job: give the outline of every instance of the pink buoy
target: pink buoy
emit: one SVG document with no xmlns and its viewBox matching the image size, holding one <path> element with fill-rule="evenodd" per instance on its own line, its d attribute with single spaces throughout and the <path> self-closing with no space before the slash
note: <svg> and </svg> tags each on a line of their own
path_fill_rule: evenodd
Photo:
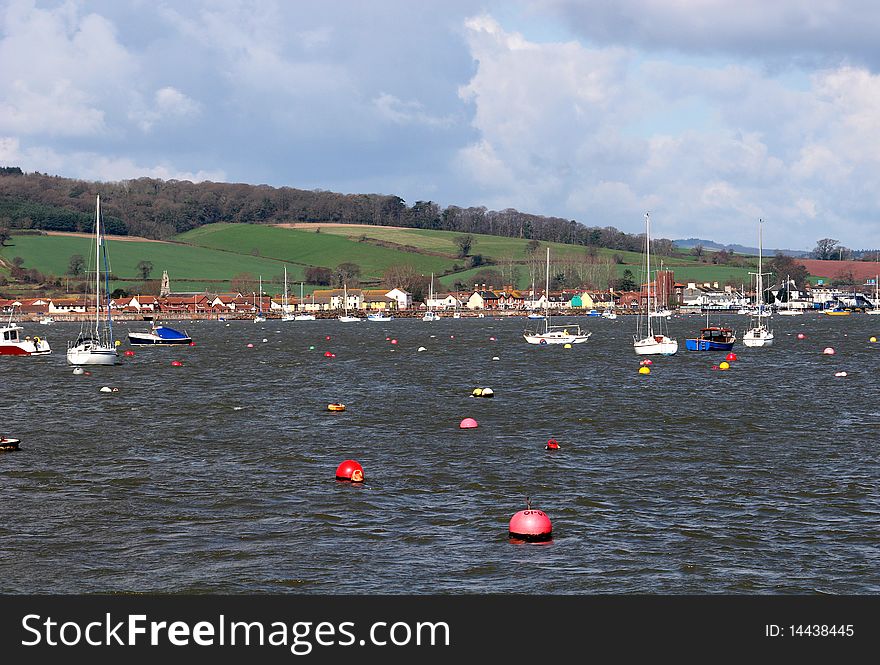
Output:
<svg viewBox="0 0 880 665">
<path fill-rule="evenodd" d="M 527 501 L 527 509 L 514 514 L 510 520 L 509 527 L 509 539 L 530 542 L 546 542 L 552 540 L 552 525 L 550 519 L 543 511 L 531 509 L 530 502 Z"/>
<path fill-rule="evenodd" d="M 493 336 L 492 336 L 488 339 L 491 341 L 496 341 L 496 338 Z"/>
<path fill-rule="evenodd" d="M 325 337 L 325 340 L 329 340 L 328 341 L 332 338 L 329 335 Z"/>
<path fill-rule="evenodd" d="M 643 366 L 649 366 L 653 364 L 652 360 L 648 359 L 647 359 L 640 361 L 640 365 Z"/>
<path fill-rule="evenodd" d="M 346 460 L 339 464 L 336 470 L 336 479 L 338 480 L 354 482 L 364 482 L 364 472 L 361 464 L 354 460 Z"/>
<path fill-rule="evenodd" d="M 184 364 L 180 361 L 179 361 L 176 360 L 171 362 L 171 366 L 178 367 L 183 365 Z"/>
<path fill-rule="evenodd" d="M 472 418 L 465 418 L 460 422 L 459 429 L 466 429 L 477 428 L 478 424 L 476 420 Z"/>
<path fill-rule="evenodd" d="M 806 338 L 806 335 L 803 333 L 798 333 L 797 335 L 797 339 L 802 340 Z"/>
<path fill-rule="evenodd" d="M 247 344 L 247 348 L 254 348 L 254 345 L 252 343 L 248 343 L 250 344 Z"/>
<path fill-rule="evenodd" d="M 828 355 L 833 355 L 835 354 L 835 350 L 831 347 L 827 347 L 823 350 L 823 354 Z"/>
<path fill-rule="evenodd" d="M 392 339 L 391 342 L 392 345 L 396 345 L 398 342 L 398 340 L 396 339 Z"/>
<path fill-rule="evenodd" d="M 737 357 L 735 353 L 731 352 L 727 354 L 726 359 L 726 360 L 730 362 L 738 360 L 737 359 Z"/>
</svg>

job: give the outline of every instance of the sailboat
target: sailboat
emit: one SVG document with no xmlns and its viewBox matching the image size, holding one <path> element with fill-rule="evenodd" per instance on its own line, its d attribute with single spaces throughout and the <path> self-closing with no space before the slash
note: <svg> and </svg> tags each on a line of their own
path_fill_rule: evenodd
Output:
<svg viewBox="0 0 880 665">
<path fill-rule="evenodd" d="M 344 283 L 344 304 L 345 314 L 338 317 L 338 320 L 342 322 L 355 322 L 363 320 L 356 316 L 350 316 L 348 312 L 349 310 L 348 303 L 347 288 L 347 284 Z"/>
<path fill-rule="evenodd" d="M 759 220 L 759 246 L 758 263 L 756 278 L 756 309 L 755 314 L 750 316 L 751 328 L 743 334 L 742 343 L 748 347 L 767 347 L 773 345 L 774 335 L 765 320 L 769 315 L 765 310 L 763 299 L 762 247 L 762 227 L 763 221 Z"/>
<path fill-rule="evenodd" d="M 282 300 L 282 308 L 281 321 L 283 322 L 295 320 L 295 316 L 289 311 L 290 307 L 288 299 L 288 291 L 287 270 L 285 265 L 284 272 L 284 290 Z"/>
<path fill-rule="evenodd" d="M 317 319 L 314 314 L 304 312 L 300 310 L 297 314 L 294 315 L 294 321 L 301 321 L 308 320 L 313 321 Z M 300 287 L 300 299 L 298 307 L 302 309 L 303 303 L 303 282 L 301 282 Z M 314 294 L 312 294 L 312 302 L 314 305 Z"/>
<path fill-rule="evenodd" d="M 436 321 L 441 317 L 437 313 L 432 310 L 431 304 L 433 301 L 433 285 L 434 275 L 435 274 L 431 273 L 431 280 L 429 286 L 429 295 L 427 305 L 427 310 L 423 317 L 423 321 Z"/>
<path fill-rule="evenodd" d="M 105 280 L 109 280 L 110 271 L 101 224 L 100 196 L 96 196 L 95 242 L 95 274 L 94 289 L 95 317 L 94 322 L 84 320 L 79 334 L 75 342 L 68 344 L 67 355 L 67 363 L 74 365 L 116 365 L 118 355 L 113 336 L 112 321 L 109 298 L 106 298 L 106 320 L 102 320 L 101 315 L 102 298 L 101 293 L 101 269 L 103 264 Z M 109 294 L 109 282 L 105 286 L 105 294 Z"/>
<path fill-rule="evenodd" d="M 552 326 L 549 305 L 550 247 L 547 247 L 545 298 L 545 313 L 541 323 L 536 330 L 525 330 L 522 335 L 528 343 L 541 345 L 554 344 L 572 344 L 586 342 L 593 332 L 582 333 L 579 325 L 564 325 Z"/>
<path fill-rule="evenodd" d="M 255 313 L 253 321 L 254 323 L 258 323 L 265 322 L 266 318 L 263 314 L 261 306 L 262 306 L 262 299 L 263 295 L 262 286 L 261 276 L 260 275 L 259 286 L 259 307 L 257 301 L 257 294 L 255 294 L 254 303 Z"/>
<path fill-rule="evenodd" d="M 880 314 L 880 293 L 878 293 L 878 284 L 880 284 L 880 275 L 876 275 L 874 281 L 875 289 L 873 303 L 873 308 L 864 310 L 866 314 L 876 315 Z"/>
<path fill-rule="evenodd" d="M 786 275 L 786 300 L 783 307 L 779 307 L 776 314 L 788 316 L 803 315 L 803 310 L 799 308 L 792 308 L 791 303 L 791 299 L 790 276 Z"/>
<path fill-rule="evenodd" d="M 650 220 L 649 213 L 646 213 L 645 276 L 647 283 L 647 293 L 646 312 L 644 316 L 640 312 L 638 316 L 638 331 L 633 343 L 634 350 L 637 355 L 674 355 L 678 349 L 678 341 L 669 337 L 663 332 L 664 318 L 656 315 L 656 297 L 652 302 L 652 280 L 650 264 Z M 657 329 L 655 332 L 653 318 L 657 318 Z"/>
</svg>

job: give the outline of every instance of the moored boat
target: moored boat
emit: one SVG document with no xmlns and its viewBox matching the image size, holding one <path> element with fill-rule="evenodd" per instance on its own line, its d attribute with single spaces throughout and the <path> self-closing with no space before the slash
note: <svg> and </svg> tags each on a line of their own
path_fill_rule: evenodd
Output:
<svg viewBox="0 0 880 665">
<path fill-rule="evenodd" d="M 10 319 L 4 326 L 0 327 L 0 355 L 28 356 L 37 355 L 45 355 L 51 353 L 51 349 L 48 341 L 37 336 L 32 339 L 28 336 L 22 338 L 23 328 L 16 323 L 12 322 L 12 315 L 10 315 Z"/>
<path fill-rule="evenodd" d="M 133 345 L 189 345 L 192 341 L 191 337 L 187 334 L 166 326 L 159 325 L 155 325 L 147 332 L 128 332 L 128 342 Z"/>
<path fill-rule="evenodd" d="M 686 350 L 703 351 L 709 351 L 713 350 L 724 351 L 730 351 L 736 341 L 736 336 L 732 329 L 720 326 L 710 326 L 701 329 L 698 337 L 685 340 Z"/>
</svg>

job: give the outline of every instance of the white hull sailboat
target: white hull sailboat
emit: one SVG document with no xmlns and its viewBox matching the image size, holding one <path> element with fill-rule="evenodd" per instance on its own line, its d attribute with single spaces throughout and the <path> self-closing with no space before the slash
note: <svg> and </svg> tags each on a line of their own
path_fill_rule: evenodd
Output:
<svg viewBox="0 0 880 665">
<path fill-rule="evenodd" d="M 344 284 L 344 308 L 345 312 L 344 315 L 338 316 L 338 320 L 345 323 L 350 322 L 358 322 L 362 320 L 362 319 L 356 316 L 349 315 L 348 299 L 347 292 L 347 284 Z"/>
<path fill-rule="evenodd" d="M 791 301 L 790 276 L 787 275 L 786 280 L 786 300 L 783 307 L 779 307 L 777 310 L 777 314 L 784 316 L 790 316 L 803 315 L 803 309 L 799 308 L 793 308 L 791 305 Z"/>
<path fill-rule="evenodd" d="M 880 288 L 880 275 L 877 275 L 874 280 L 875 292 L 874 290 L 873 309 L 866 309 L 864 313 L 871 315 L 880 315 L 880 297 L 880 292 L 878 292 L 878 288 Z"/>
<path fill-rule="evenodd" d="M 542 324 L 535 330 L 525 330 L 523 334 L 524 339 L 530 344 L 542 345 L 555 344 L 576 344 L 586 342 L 593 332 L 582 333 L 579 325 L 564 325 L 552 326 L 549 305 L 550 250 L 548 246 L 547 251 L 546 281 L 545 290 L 545 313 L 542 319 Z"/>
<path fill-rule="evenodd" d="M 433 300 L 433 283 L 434 275 L 435 274 L 431 273 L 431 280 L 429 286 L 429 293 L 427 310 L 425 314 L 423 315 L 422 320 L 431 322 L 436 321 L 440 318 L 438 314 L 431 309 L 431 304 Z"/>
<path fill-rule="evenodd" d="M 288 291 L 287 270 L 285 265 L 284 272 L 284 289 L 282 303 L 282 313 L 280 319 L 282 322 L 295 321 L 295 315 L 290 310 L 288 295 Z"/>
<path fill-rule="evenodd" d="M 663 333 L 663 320 L 668 317 L 658 314 L 656 310 L 656 298 L 652 299 L 652 281 L 650 262 L 650 217 L 646 212 L 645 275 L 647 287 L 646 314 L 638 314 L 638 333 L 633 339 L 633 347 L 636 355 L 672 355 L 678 352 L 678 341 Z M 657 330 L 654 329 L 654 318 L 658 319 Z"/>
<path fill-rule="evenodd" d="M 253 323 L 261 323 L 266 321 L 266 317 L 264 315 L 261 308 L 263 295 L 262 290 L 262 284 L 261 277 L 260 275 L 259 288 L 259 295 L 255 294 L 254 302 L 255 312 Z M 256 303 L 259 297 L 259 305 Z"/>
<path fill-rule="evenodd" d="M 299 311 L 294 316 L 294 321 L 312 321 L 316 320 L 316 315 Z M 301 309 L 303 306 L 303 282 L 301 282 L 300 287 L 300 299 L 298 307 Z M 314 293 L 312 296 L 312 303 L 314 306 Z"/>
<path fill-rule="evenodd" d="M 743 334 L 742 343 L 748 347 L 768 347 L 773 345 L 774 335 L 765 320 L 770 316 L 765 311 L 766 307 L 763 302 L 762 244 L 762 220 L 759 220 L 759 246 L 758 264 L 756 276 L 756 312 L 751 318 L 751 327 Z"/>
<path fill-rule="evenodd" d="M 105 303 L 107 314 L 106 322 L 101 319 L 101 307 L 102 303 L 101 288 L 102 257 L 105 275 L 109 276 L 110 269 L 106 254 L 106 250 L 102 252 L 104 245 L 101 223 L 100 196 L 96 196 L 95 244 L 95 272 L 94 293 L 95 312 L 94 327 L 91 327 L 91 322 L 84 321 L 76 341 L 68 344 L 67 355 L 67 363 L 73 365 L 115 365 L 118 358 L 116 346 L 113 337 L 109 297 Z"/>
</svg>

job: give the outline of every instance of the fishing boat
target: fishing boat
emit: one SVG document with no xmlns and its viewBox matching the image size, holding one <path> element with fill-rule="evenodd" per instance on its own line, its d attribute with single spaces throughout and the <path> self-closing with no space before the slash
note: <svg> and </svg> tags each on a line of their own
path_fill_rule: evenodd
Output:
<svg viewBox="0 0 880 665">
<path fill-rule="evenodd" d="M 344 284 L 344 296 L 343 300 L 344 304 L 344 315 L 337 316 L 340 322 L 358 322 L 363 320 L 357 316 L 349 315 L 348 299 L 347 292 L 347 284 Z"/>
<path fill-rule="evenodd" d="M 751 328 L 744 333 L 742 341 L 746 347 L 768 347 L 773 345 L 774 335 L 765 320 L 769 317 L 763 301 L 762 247 L 762 227 L 763 221 L 759 219 L 759 241 L 758 245 L 759 251 L 756 278 L 756 300 L 755 313 L 750 315 Z"/>
<path fill-rule="evenodd" d="M 391 315 L 383 313 L 374 313 L 370 314 L 366 317 L 368 321 L 381 322 L 385 322 L 393 320 L 393 318 Z"/>
<path fill-rule="evenodd" d="M 851 314 L 850 310 L 840 307 L 835 307 L 831 309 L 823 310 L 823 314 L 830 316 L 848 316 Z"/>
<path fill-rule="evenodd" d="M 699 351 L 731 351 L 736 340 L 736 336 L 733 330 L 727 327 L 721 326 L 709 326 L 709 316 L 707 313 L 706 327 L 702 328 L 699 335 L 695 338 L 689 338 L 685 340 L 686 350 Z"/>
<path fill-rule="evenodd" d="M 166 326 L 154 324 L 148 332 L 134 332 L 130 331 L 128 334 L 128 342 L 132 345 L 187 345 L 191 344 L 192 340 L 188 334 Z"/>
<path fill-rule="evenodd" d="M 28 336 L 23 338 L 22 336 L 24 329 L 12 320 L 14 311 L 13 307 L 6 325 L 0 326 L 0 355 L 28 356 L 39 355 L 46 355 L 52 352 L 48 341 L 37 336 L 32 339 Z"/>
<path fill-rule="evenodd" d="M 652 302 L 652 282 L 650 262 L 650 220 L 649 213 L 646 213 L 645 270 L 645 276 L 647 283 L 647 296 L 645 314 L 639 313 L 637 334 L 633 337 L 633 347 L 636 355 L 674 355 L 678 349 L 678 341 L 668 336 L 663 329 L 663 322 L 667 317 L 656 316 L 656 297 Z M 657 317 L 657 328 L 655 331 L 654 322 Z"/>
<path fill-rule="evenodd" d="M 94 321 L 83 320 L 79 335 L 74 342 L 68 344 L 67 355 L 67 362 L 72 365 L 113 365 L 117 363 L 118 355 L 113 335 L 111 310 L 109 300 L 109 279 L 110 269 L 102 227 L 100 196 L 96 196 L 94 275 L 94 296 L 95 314 Z M 102 300 L 101 279 L 102 271 L 105 279 L 104 297 Z M 106 318 L 102 318 L 101 313 L 102 303 L 106 309 Z"/>
<path fill-rule="evenodd" d="M 435 274 L 431 273 L 431 278 L 429 286 L 429 290 L 428 305 L 427 310 L 422 318 L 423 321 L 428 321 L 430 322 L 439 320 L 440 317 L 439 314 L 433 311 L 431 304 L 433 300 L 433 285 L 434 275 Z"/>
<path fill-rule="evenodd" d="M 528 329 L 523 332 L 524 339 L 530 344 L 544 345 L 553 344 L 574 344 L 586 342 L 593 332 L 582 332 L 579 325 L 551 325 L 551 317 L 549 304 L 550 247 L 547 247 L 547 257 L 545 295 L 545 314 L 541 317 L 542 323 L 535 329 Z"/>
</svg>

